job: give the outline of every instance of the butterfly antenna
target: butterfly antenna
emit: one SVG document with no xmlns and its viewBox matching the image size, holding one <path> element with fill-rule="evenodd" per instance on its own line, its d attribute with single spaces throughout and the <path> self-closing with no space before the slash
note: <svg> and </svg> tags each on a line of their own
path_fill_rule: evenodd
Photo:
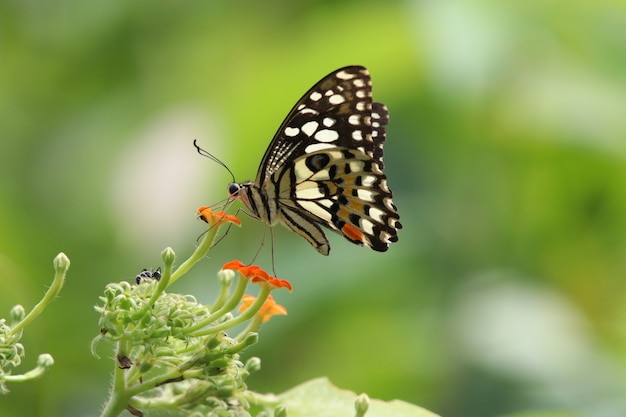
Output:
<svg viewBox="0 0 626 417">
<path fill-rule="evenodd" d="M 229 172 L 232 178 L 232 182 L 235 182 L 235 177 L 231 170 L 229 169 L 225 163 L 224 163 L 219 159 L 207 151 L 202 148 L 197 144 L 197 140 L 194 139 L 193 144 L 199 154 L 205 157 L 206 157 L 222 166 Z"/>
</svg>

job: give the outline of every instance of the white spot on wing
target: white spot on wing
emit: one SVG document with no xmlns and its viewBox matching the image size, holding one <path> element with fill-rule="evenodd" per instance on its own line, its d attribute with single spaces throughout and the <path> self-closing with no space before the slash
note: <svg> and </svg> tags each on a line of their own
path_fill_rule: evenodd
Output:
<svg viewBox="0 0 626 417">
<path fill-rule="evenodd" d="M 363 170 L 364 163 L 361 161 L 353 161 L 349 163 L 349 166 L 351 170 L 351 172 L 362 172 Z"/>
<path fill-rule="evenodd" d="M 301 129 L 306 135 L 310 137 L 311 136 L 315 133 L 319 125 L 319 123 L 315 121 L 309 121 L 303 125 Z"/>
<path fill-rule="evenodd" d="M 374 176 L 369 175 L 365 175 L 361 177 L 361 184 L 366 187 L 371 187 L 376 181 L 376 177 Z"/>
<path fill-rule="evenodd" d="M 325 117 L 322 122 L 325 127 L 332 127 L 336 122 L 336 120 L 332 118 L 328 117 Z"/>
<path fill-rule="evenodd" d="M 310 181 L 306 181 L 296 187 L 295 195 L 299 199 L 309 200 L 312 199 L 317 199 L 325 197 L 324 195 L 320 193 L 318 188 L 316 184 Z M 307 185 L 312 183 L 312 186 Z"/>
<path fill-rule="evenodd" d="M 325 207 L 329 208 L 334 204 L 332 200 L 328 199 L 321 199 L 317 202 Z"/>
<path fill-rule="evenodd" d="M 383 211 L 375 207 L 371 207 L 369 210 L 369 215 L 376 221 L 380 223 L 383 223 L 383 218 L 385 214 Z"/>
<path fill-rule="evenodd" d="M 335 148 L 335 145 L 333 145 L 325 143 L 316 143 L 314 144 L 308 145 L 305 149 L 306 154 L 307 153 L 312 153 L 316 151 L 333 148 Z"/>
<path fill-rule="evenodd" d="M 383 203 L 387 208 L 390 211 L 395 212 L 395 211 L 392 200 L 389 198 L 385 198 L 384 200 L 383 198 Z"/>
<path fill-rule="evenodd" d="M 297 136 L 300 131 L 300 129 L 291 127 L 287 127 L 284 132 L 286 133 L 284 134 L 290 137 L 294 137 Z"/>
<path fill-rule="evenodd" d="M 361 219 L 360 223 L 362 230 L 371 235 L 373 234 L 373 228 L 374 226 L 372 222 L 366 219 Z"/>
<path fill-rule="evenodd" d="M 328 170 L 323 169 L 319 171 L 318 171 L 311 176 L 310 177 L 311 180 L 316 181 L 321 181 L 328 180 L 330 179 L 329 172 Z"/>
<path fill-rule="evenodd" d="M 321 99 L 323 95 L 318 92 L 314 92 L 310 95 L 310 99 L 313 101 L 317 101 Z"/>
<path fill-rule="evenodd" d="M 317 140 L 323 142 L 332 142 L 338 139 L 339 137 L 338 132 L 334 130 L 326 129 L 324 129 L 317 132 L 314 137 Z"/>
<path fill-rule="evenodd" d="M 336 73 L 336 77 L 340 79 L 347 80 L 351 79 L 355 77 L 355 75 L 347 72 L 345 71 L 341 71 Z"/>
<path fill-rule="evenodd" d="M 299 201 L 298 203 L 306 210 L 316 216 L 328 222 L 332 221 L 332 216 L 330 213 L 319 206 L 315 202 L 309 201 Z"/>
<path fill-rule="evenodd" d="M 359 141 L 363 139 L 361 130 L 354 130 L 352 133 L 352 138 L 355 140 Z"/>
<path fill-rule="evenodd" d="M 358 198 L 364 201 L 372 202 L 376 201 L 374 199 L 375 194 L 371 191 L 362 189 L 357 189 L 357 194 Z"/>
<path fill-rule="evenodd" d="M 359 125 L 361 117 L 358 115 L 350 115 L 348 119 L 349 124 L 354 125 Z"/>
<path fill-rule="evenodd" d="M 345 98 L 342 96 L 338 94 L 336 94 L 329 97 L 329 102 L 334 105 L 337 105 L 342 103 L 345 102 Z"/>
</svg>

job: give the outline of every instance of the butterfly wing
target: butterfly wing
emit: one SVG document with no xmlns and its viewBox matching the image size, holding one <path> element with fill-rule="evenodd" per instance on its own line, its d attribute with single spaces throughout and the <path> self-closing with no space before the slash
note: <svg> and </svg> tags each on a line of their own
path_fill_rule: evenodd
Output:
<svg viewBox="0 0 626 417">
<path fill-rule="evenodd" d="M 388 113 L 384 104 L 372 103 L 370 73 L 362 66 L 349 66 L 331 73 L 315 85 L 298 101 L 277 132 L 262 160 L 255 183 L 267 197 L 278 201 L 278 215 L 281 222 L 306 239 L 322 254 L 328 254 L 329 244 L 319 224 L 341 234 L 353 243 L 368 246 L 377 251 L 385 251 L 391 242 L 397 241 L 397 229 L 402 228 L 383 170 L 383 147 Z"/>
<path fill-rule="evenodd" d="M 255 183 L 263 186 L 273 173 L 293 163 L 296 157 L 321 149 L 326 149 L 342 145 L 348 148 L 357 148 L 375 158 L 382 164 L 382 145 L 385 133 L 383 125 L 388 122 L 387 111 L 382 104 L 384 111 L 383 117 L 380 121 L 380 132 L 373 132 L 371 117 L 372 113 L 371 82 L 369 73 L 366 68 L 359 66 L 349 66 L 337 70 L 325 77 L 316 84 L 297 102 L 281 125 L 267 149 L 259 167 Z M 377 144 L 374 139 L 378 136 L 383 137 Z"/>
</svg>

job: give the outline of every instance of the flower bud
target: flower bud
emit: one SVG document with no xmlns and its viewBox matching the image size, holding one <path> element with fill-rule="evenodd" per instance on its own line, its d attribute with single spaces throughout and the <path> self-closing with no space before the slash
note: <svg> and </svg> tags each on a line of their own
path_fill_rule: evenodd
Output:
<svg viewBox="0 0 626 417">
<path fill-rule="evenodd" d="M 175 258 L 175 254 L 173 250 L 169 247 L 165 248 L 167 249 L 164 249 L 162 253 L 161 252 L 162 259 L 165 265 L 172 265 L 174 262 Z"/>
<path fill-rule="evenodd" d="M 212 350 L 219 346 L 221 342 L 222 334 L 223 333 L 217 333 L 208 340 L 207 345 L 208 350 Z"/>
<path fill-rule="evenodd" d="M 60 274 L 65 274 L 69 268 L 70 266 L 70 261 L 68 257 L 62 252 L 61 251 L 54 259 L 53 263 L 55 271 Z"/>
<path fill-rule="evenodd" d="M 286 407 L 281 405 L 281 406 L 276 407 L 276 408 L 274 411 L 274 417 L 286 417 L 288 416 Z"/>
<path fill-rule="evenodd" d="M 23 306 L 18 304 L 14 306 L 11 310 L 9 314 L 9 323 L 11 324 L 15 324 L 20 322 L 24 318 L 26 314 L 25 310 Z"/>
<path fill-rule="evenodd" d="M 234 271 L 230 269 L 225 269 L 227 270 L 221 270 L 217 273 L 218 279 L 220 284 L 226 286 L 230 286 L 235 277 L 235 271 Z"/>
<path fill-rule="evenodd" d="M 42 354 L 38 356 L 37 362 L 37 366 L 40 366 L 44 368 L 49 368 L 54 364 L 54 360 L 52 356 L 49 354 Z"/>
<path fill-rule="evenodd" d="M 365 415 L 368 410 L 370 402 L 368 395 L 364 393 L 356 397 L 355 403 L 356 417 L 361 417 L 365 416 Z"/>
<path fill-rule="evenodd" d="M 236 387 L 231 383 L 226 383 L 217 387 L 217 391 L 216 393 L 218 397 L 223 398 L 229 398 L 233 396 L 236 391 Z"/>
<path fill-rule="evenodd" d="M 251 346 L 257 343 L 259 339 L 259 335 L 255 332 L 252 332 L 247 335 L 246 336 L 242 342 L 246 347 Z"/>
<path fill-rule="evenodd" d="M 261 362 L 260 358 L 256 357 L 250 357 L 246 362 L 244 368 L 246 370 L 250 373 L 256 372 L 260 370 L 261 368 Z"/>
<path fill-rule="evenodd" d="M 215 385 L 209 381 L 195 380 L 189 386 L 179 400 L 179 403 L 193 403 L 203 398 L 214 394 L 215 389 Z"/>
</svg>

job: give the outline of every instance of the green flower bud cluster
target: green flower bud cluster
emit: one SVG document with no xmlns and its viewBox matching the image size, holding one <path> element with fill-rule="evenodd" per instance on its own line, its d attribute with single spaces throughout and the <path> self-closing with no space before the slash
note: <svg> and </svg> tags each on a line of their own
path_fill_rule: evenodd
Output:
<svg viewBox="0 0 626 417">
<path fill-rule="evenodd" d="M 5 319 L 0 319 L 0 393 L 6 394 L 9 391 L 5 384 L 5 378 L 11 373 L 10 368 L 14 368 L 20 365 L 21 361 L 25 354 L 25 351 L 23 345 L 17 341 L 21 338 L 21 332 L 14 334 L 10 326 L 8 326 Z"/>
<path fill-rule="evenodd" d="M 25 353 L 23 345 L 19 342 L 22 336 L 24 328 L 39 315 L 58 294 L 63 287 L 65 276 L 70 265 L 70 261 L 65 254 L 61 253 L 55 257 L 53 263 L 55 271 L 55 276 L 50 286 L 39 303 L 32 308 L 27 314 L 23 306 L 17 304 L 10 310 L 8 323 L 5 318 L 0 318 L 0 394 L 5 394 L 9 392 L 6 382 L 24 382 L 40 377 L 54 362 L 52 357 L 48 354 L 39 355 L 36 367 L 22 374 L 13 375 L 12 370 L 20 365 Z"/>
<path fill-rule="evenodd" d="M 257 342 L 259 336 L 254 331 L 231 339 L 226 332 L 230 323 L 236 324 L 232 311 L 211 312 L 211 307 L 198 303 L 194 296 L 169 293 L 162 291 L 163 279 L 167 280 L 169 270 L 166 265 L 162 280 L 145 280 L 139 284 L 123 282 L 109 284 L 100 298 L 102 304 L 95 308 L 100 315 L 100 334 L 94 341 L 108 340 L 117 343 L 117 367 L 115 371 L 127 396 L 128 409 L 138 414 L 139 410 L 158 409 L 168 409 L 187 410 L 191 415 L 214 416 L 246 416 L 249 406 L 245 398 L 247 387 L 244 381 L 250 372 L 260 369 L 259 358 L 251 358 L 244 364 L 239 357 L 240 352 Z M 233 279 L 220 282 L 227 294 Z M 219 325 L 220 331 L 209 331 Z"/>
<path fill-rule="evenodd" d="M 101 314 L 99 325 L 103 330 L 105 338 L 114 341 L 124 340 L 134 346 L 142 346 L 149 352 L 153 353 L 156 348 L 174 351 L 180 347 L 175 344 L 180 342 L 187 344 L 193 342 L 187 335 L 185 329 L 205 319 L 210 315 L 209 308 L 198 303 L 194 297 L 189 295 L 170 294 L 164 292 L 151 304 L 152 296 L 156 289 L 158 281 L 153 281 L 138 285 L 122 282 L 109 284 L 100 298 L 104 305 L 95 309 Z"/>
<path fill-rule="evenodd" d="M 256 266 L 247 266 L 238 261 L 228 262 L 217 275 L 220 289 L 212 306 L 202 305 L 192 296 L 166 293 L 166 289 L 185 274 L 193 265 L 205 257 L 211 247 L 219 226 L 228 223 L 240 224 L 238 219 L 222 212 L 214 213 L 208 207 L 202 207 L 202 214 L 209 227 L 202 241 L 191 256 L 173 271 L 175 255 L 171 247 L 162 251 L 163 269 L 143 270 L 133 282 L 112 283 L 107 286 L 96 310 L 100 315 L 100 334 L 92 342 L 92 352 L 99 341 L 106 340 L 114 343 L 117 362 L 114 369 L 112 390 L 100 417 L 118 416 L 125 410 L 136 416 L 143 416 L 146 410 L 171 410 L 182 411 L 189 416 L 241 417 L 250 415 L 250 399 L 256 396 L 247 389 L 245 380 L 250 373 L 260 369 L 260 359 L 251 357 L 244 365 L 240 359 L 240 352 L 258 341 L 258 328 L 273 315 L 286 314 L 286 309 L 276 303 L 270 293 L 273 289 L 284 288 L 291 290 L 291 283 L 271 276 Z M 251 282 L 260 285 L 257 297 L 244 294 Z M 231 337 L 226 332 L 248 323 L 236 336 Z"/>
</svg>

